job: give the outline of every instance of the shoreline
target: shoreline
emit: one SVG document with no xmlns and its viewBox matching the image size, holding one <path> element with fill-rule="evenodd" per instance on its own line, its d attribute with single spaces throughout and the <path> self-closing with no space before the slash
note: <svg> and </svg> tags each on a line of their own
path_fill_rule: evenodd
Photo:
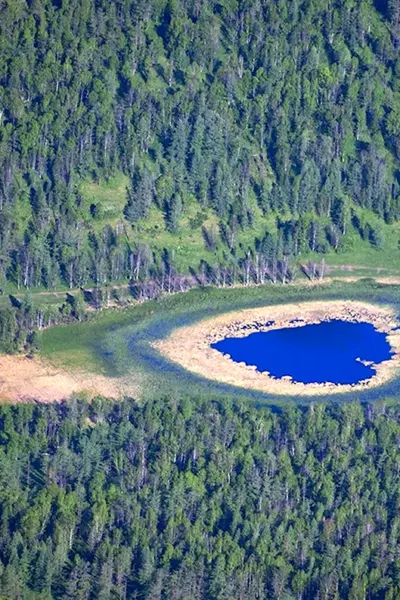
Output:
<svg viewBox="0 0 400 600">
<path fill-rule="evenodd" d="M 211 380 L 240 387 L 283 396 L 287 395 L 318 396 L 329 394 L 341 394 L 351 391 L 360 391 L 381 385 L 393 379 L 400 368 L 400 331 L 395 312 L 390 308 L 386 308 L 366 302 L 334 300 L 326 300 L 268 306 L 227 313 L 186 326 L 175 329 L 168 338 L 152 343 L 154 347 L 170 360 L 190 371 Z M 354 384 L 313 383 L 307 384 L 293 381 L 289 376 L 278 379 L 265 372 L 259 372 L 255 366 L 234 362 L 231 357 L 211 348 L 211 344 L 228 337 L 244 337 L 255 332 L 314 324 L 333 319 L 371 323 L 378 331 L 386 333 L 393 354 L 391 358 L 381 363 L 372 365 L 376 372 L 375 376 Z"/>
</svg>

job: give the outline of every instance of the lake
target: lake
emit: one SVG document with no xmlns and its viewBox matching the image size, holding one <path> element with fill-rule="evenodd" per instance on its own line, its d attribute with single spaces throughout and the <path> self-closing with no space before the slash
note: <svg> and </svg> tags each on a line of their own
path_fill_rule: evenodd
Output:
<svg viewBox="0 0 400 600">
<path fill-rule="evenodd" d="M 373 366 L 363 364 L 360 360 L 377 364 L 391 358 L 392 352 L 385 333 L 378 332 L 371 323 L 332 320 L 319 323 L 252 333 L 245 337 L 229 337 L 212 344 L 211 347 L 224 354 L 229 354 L 234 362 L 243 362 L 248 365 L 256 366 L 258 371 L 262 372 L 266 371 L 276 378 L 291 376 L 293 381 L 307 383 L 355 384 L 362 380 L 371 378 L 376 372 Z"/>
</svg>

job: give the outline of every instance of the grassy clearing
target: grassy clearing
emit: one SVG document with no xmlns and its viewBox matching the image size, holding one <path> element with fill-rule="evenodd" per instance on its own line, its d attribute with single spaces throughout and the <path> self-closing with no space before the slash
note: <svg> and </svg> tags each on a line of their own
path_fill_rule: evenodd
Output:
<svg viewBox="0 0 400 600">
<path fill-rule="evenodd" d="M 79 190 L 83 200 L 83 213 L 86 219 L 94 224 L 94 228 L 101 228 L 107 224 L 114 225 L 123 219 L 123 210 L 126 203 L 127 187 L 129 182 L 128 177 L 120 173 L 106 181 L 100 183 L 96 183 L 90 180 L 83 181 L 79 186 Z"/>
<path fill-rule="evenodd" d="M 136 226 L 133 234 L 141 242 L 148 245 L 160 254 L 164 248 L 174 253 L 174 260 L 177 270 L 187 272 L 190 267 L 197 266 L 202 258 L 207 256 L 211 262 L 215 262 L 221 258 L 219 249 L 206 253 L 202 227 L 206 227 L 218 234 L 218 221 L 214 213 L 210 210 L 199 210 L 195 203 L 190 203 L 187 208 L 187 212 L 176 232 L 171 232 L 166 228 L 164 214 L 159 208 L 153 206 L 146 220 Z"/>
<path fill-rule="evenodd" d="M 21 300 L 25 297 L 31 298 L 34 306 L 54 305 L 61 304 L 65 299 L 66 291 L 50 292 L 46 291 L 45 293 L 42 289 L 35 291 L 30 291 L 29 293 L 18 291 L 15 293 L 10 292 L 12 296 L 13 296 Z M 11 306 L 9 295 L 4 293 L 0 298 L 0 308 L 7 307 Z"/>
</svg>

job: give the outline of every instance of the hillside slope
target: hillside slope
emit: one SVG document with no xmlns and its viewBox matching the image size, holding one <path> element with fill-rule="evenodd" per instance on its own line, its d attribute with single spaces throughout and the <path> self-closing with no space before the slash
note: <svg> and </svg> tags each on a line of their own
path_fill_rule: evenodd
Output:
<svg viewBox="0 0 400 600">
<path fill-rule="evenodd" d="M 192 250 L 177 262 L 177 268 L 198 270 L 201 259 L 230 265 L 258 252 L 270 260 L 308 252 L 341 252 L 354 236 L 377 248 L 383 245 L 387 225 L 400 218 L 400 171 L 399 0 L 281 1 L 276 2 L 152 0 L 146 2 L 91 0 L 54 1 L 4 2 L 0 8 L 0 203 L 0 276 L 3 285 L 58 287 L 62 283 L 72 286 L 145 277 L 164 268 L 188 245 Z"/>
</svg>

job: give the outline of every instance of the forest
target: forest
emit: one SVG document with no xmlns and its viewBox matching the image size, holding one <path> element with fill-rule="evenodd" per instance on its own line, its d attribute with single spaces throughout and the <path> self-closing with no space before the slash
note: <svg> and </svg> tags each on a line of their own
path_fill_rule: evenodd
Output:
<svg viewBox="0 0 400 600">
<path fill-rule="evenodd" d="M 308 299 L 365 298 L 398 308 L 398 287 L 371 280 L 298 287 L 285 285 L 301 276 L 314 282 L 327 276 L 330 256 L 350 256 L 357 245 L 367 248 L 368 264 L 377 269 L 400 263 L 400 0 L 0 0 L 0 351 L 33 365 L 42 339 L 42 361 L 56 359 L 54 368 L 87 369 L 88 377 L 129 375 L 152 394 L 112 402 L 98 395 L 90 403 L 84 393 L 59 403 L 0 404 L 0 600 L 394 600 L 400 598 L 400 415 L 397 379 L 391 387 L 381 387 L 376 402 L 352 392 L 352 402 L 284 402 L 264 406 L 243 389 L 212 388 L 158 357 L 149 344 L 172 328 L 224 310 Z M 370 277 L 368 269 L 355 277 Z"/>
<path fill-rule="evenodd" d="M 311 405 L 306 409 L 288 407 L 280 412 L 250 406 L 246 403 L 178 398 L 160 397 L 141 406 L 130 400 L 112 404 L 98 397 L 91 405 L 74 399 L 69 404 L 0 406 L 0 596 L 7 600 L 116 600 L 254 600 L 348 600 L 393 600 L 400 596 L 400 494 L 399 467 L 400 409 L 380 404 Z"/>
<path fill-rule="evenodd" d="M 256 266 L 262 259 L 273 272 L 277 263 L 310 252 L 339 252 L 349 247 L 353 234 L 379 250 L 383 242 L 385 226 L 400 220 L 400 93 L 399 82 L 400 0 L 278 0 L 270 3 L 259 0 L 69 0 L 3 0 L 0 7 L 0 288 L 21 288 L 100 285 L 120 281 L 143 281 L 161 276 L 195 232 L 201 242 L 195 257 L 178 270 L 200 272 L 202 261 L 215 266 L 214 248 L 219 247 L 218 269 L 240 268 L 245 260 Z M 93 182 L 102 190 L 113 177 L 122 177 L 122 198 L 111 196 L 104 202 L 83 192 Z M 143 227 L 156 213 L 162 219 L 148 239 L 143 237 Z M 171 243 L 158 242 L 157 227 L 171 235 Z"/>
</svg>

